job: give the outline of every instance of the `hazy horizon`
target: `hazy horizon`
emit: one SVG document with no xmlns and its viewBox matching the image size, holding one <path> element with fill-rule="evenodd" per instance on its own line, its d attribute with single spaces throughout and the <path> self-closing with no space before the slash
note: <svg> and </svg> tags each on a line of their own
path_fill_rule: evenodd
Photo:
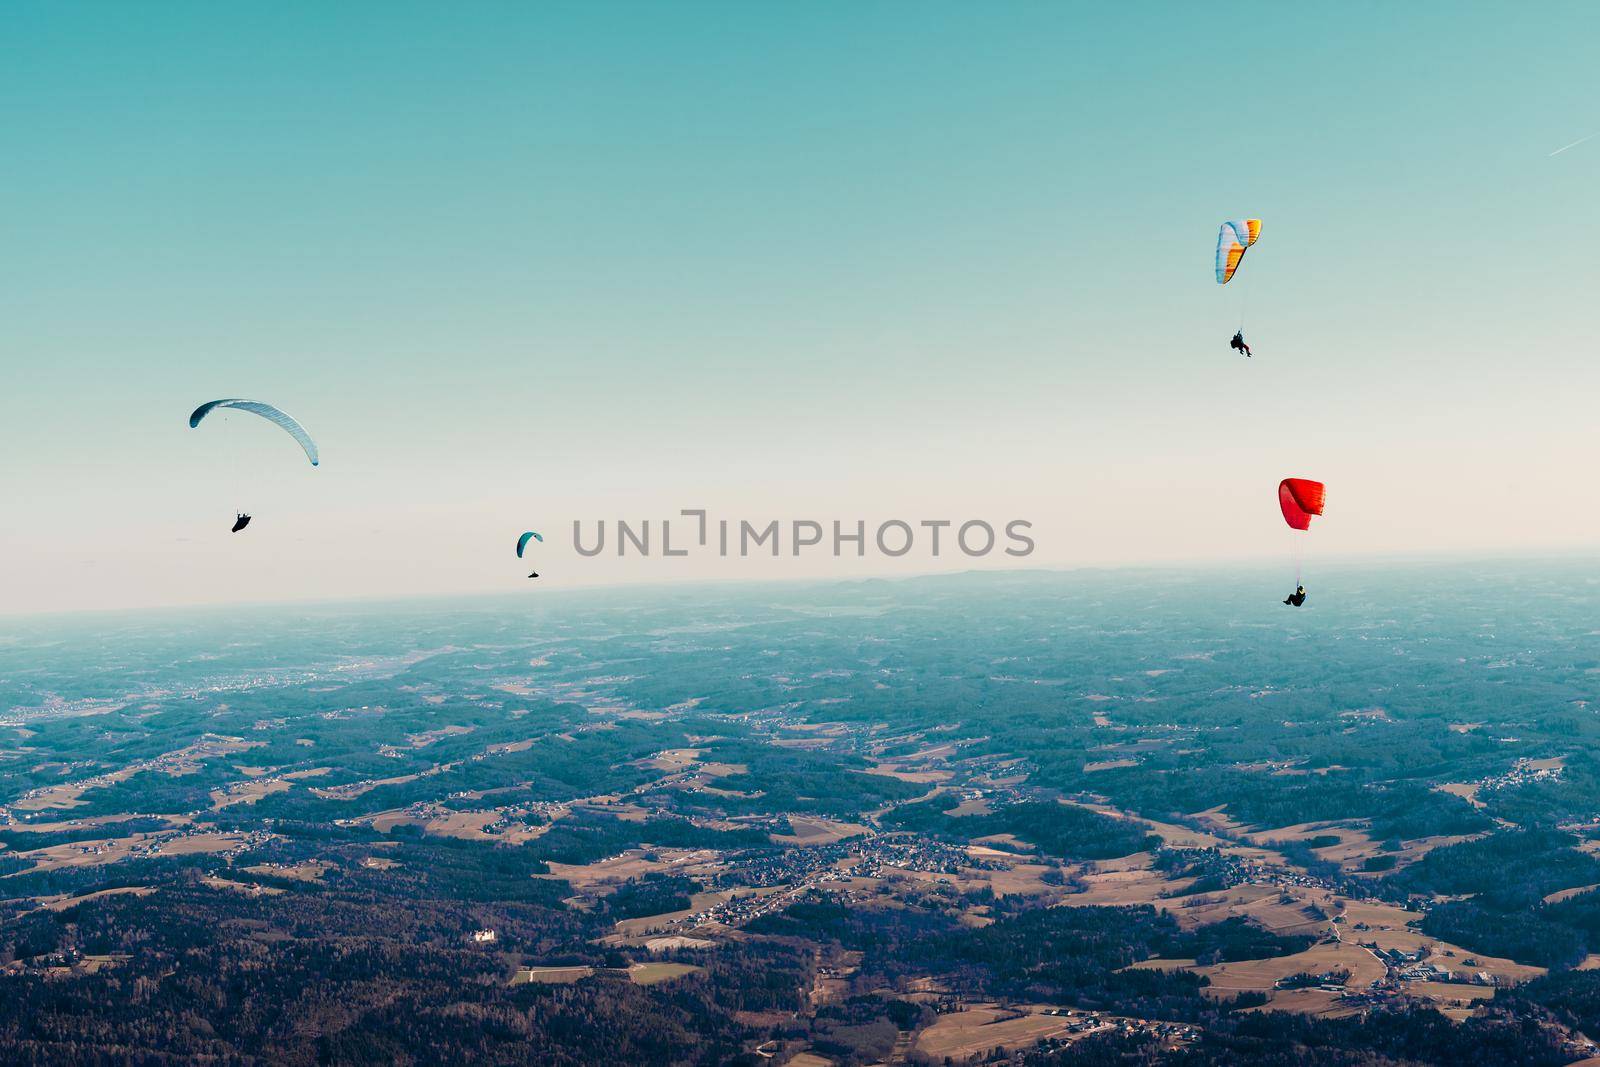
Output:
<svg viewBox="0 0 1600 1067">
<path fill-rule="evenodd" d="M 267 598 L 244 601 L 205 600 L 125 606 L 0 613 L 0 622 L 18 625 L 111 617 L 199 615 L 229 611 L 378 611 L 390 608 L 446 610 L 504 605 L 536 611 L 564 604 L 599 606 L 616 597 L 619 604 L 634 596 L 645 602 L 668 596 L 737 596 L 833 589 L 844 590 L 880 584 L 890 588 L 912 583 L 983 580 L 1002 582 L 1030 578 L 1046 581 L 1131 580 L 1134 591 L 1141 581 L 1167 579 L 1202 585 L 1222 580 L 1248 579 L 1250 591 L 1240 594 L 1272 607 L 1272 594 L 1292 580 L 1281 563 L 1236 558 L 1201 561 L 1167 561 L 1058 567 L 1016 566 L 834 575 L 672 579 L 565 585 L 535 594 L 520 588 L 428 593 L 374 593 L 366 596 Z M 1307 610 L 1330 606 L 1341 597 L 1344 579 L 1393 573 L 1417 575 L 1440 571 L 1457 581 L 1468 568 L 1538 571 L 1563 565 L 1585 568 L 1576 578 L 1589 585 L 1600 581 L 1600 554 L 1554 552 L 1540 555 L 1420 554 L 1346 556 L 1317 561 L 1317 570 L 1303 580 L 1316 595 Z"/>
</svg>

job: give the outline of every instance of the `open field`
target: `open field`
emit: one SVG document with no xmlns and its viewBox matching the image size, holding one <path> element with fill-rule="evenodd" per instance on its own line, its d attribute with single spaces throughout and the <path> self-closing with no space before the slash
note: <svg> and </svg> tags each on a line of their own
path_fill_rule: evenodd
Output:
<svg viewBox="0 0 1600 1067">
<path fill-rule="evenodd" d="M 629 979 L 636 984 L 645 986 L 657 984 L 687 975 L 700 972 L 703 968 L 689 964 L 669 962 L 641 962 L 632 964 L 628 972 Z"/>
<path fill-rule="evenodd" d="M 1048 1038 L 1061 1038 L 1068 1034 L 1075 1020 L 1065 1015 L 1046 1015 L 1039 1009 L 1003 1009 L 991 1006 L 979 1006 L 941 1015 L 934 1024 L 918 1034 L 915 1043 L 916 1051 L 937 1061 L 947 1057 L 957 1062 L 967 1062 L 986 1055 L 998 1046 L 1014 1049 L 1028 1046 Z"/>
<path fill-rule="evenodd" d="M 1133 767 L 1138 765 L 1138 761 L 1130 758 L 1117 758 L 1084 763 L 1083 770 L 1087 773 L 1093 773 L 1111 770 Z"/>
<path fill-rule="evenodd" d="M 283 779 L 261 781 L 251 780 L 233 784 L 223 789 L 212 791 L 210 795 L 212 800 L 211 809 L 218 810 L 236 804 L 253 804 L 274 793 L 284 792 L 292 788 L 292 783 Z"/>
<path fill-rule="evenodd" d="M 594 975 L 595 968 L 588 966 L 577 966 L 573 967 L 544 967 L 519 969 L 515 974 L 511 984 L 516 985 L 532 983 L 549 984 L 569 984 Z"/>
<path fill-rule="evenodd" d="M 702 754 L 701 750 L 690 748 L 661 751 L 647 760 L 641 761 L 641 765 L 670 773 L 690 769 L 698 763 Z"/>
<path fill-rule="evenodd" d="M 368 823 L 376 830 L 386 833 L 397 826 L 417 826 L 428 834 L 462 839 L 487 841 L 502 840 L 512 843 L 537 836 L 545 827 L 529 827 L 517 826 L 503 835 L 491 835 L 483 828 L 504 818 L 498 810 L 459 811 L 439 806 L 429 806 L 421 811 L 384 812 L 371 817 Z"/>
<path fill-rule="evenodd" d="M 90 817 L 68 819 L 52 822 L 30 822 L 13 824 L 10 828 L 13 832 L 47 834 L 74 832 L 91 828 L 110 826 L 136 819 L 150 818 L 148 816 L 131 813 L 123 813 Z M 193 821 L 186 816 L 172 815 L 162 817 L 167 825 L 173 827 L 188 825 Z"/>
<path fill-rule="evenodd" d="M 789 816 L 792 834 L 771 834 L 772 839 L 776 842 L 794 845 L 817 845 L 828 844 L 854 837 L 871 834 L 870 828 L 857 823 L 843 822 L 804 816 Z"/>
<path fill-rule="evenodd" d="M 1245 883 L 1220 892 L 1179 897 L 1160 905 L 1171 912 L 1184 927 L 1236 917 L 1247 918 L 1266 929 L 1282 935 L 1320 936 L 1331 931 L 1329 919 L 1318 916 L 1311 908 L 1315 902 L 1311 893 L 1287 893 L 1275 887 Z"/>
<path fill-rule="evenodd" d="M 1060 886 L 1052 886 L 1044 881 L 1044 876 L 1054 868 L 1034 861 L 1029 857 L 983 845 L 968 845 L 966 851 L 973 859 L 995 864 L 996 868 L 961 867 L 955 873 L 912 870 L 885 864 L 878 882 L 893 887 L 898 881 L 917 886 L 948 885 L 961 894 L 987 888 L 1001 896 L 1017 894 L 1042 897 L 1061 897 L 1066 894 Z"/>
<path fill-rule="evenodd" d="M 1467 984 L 1436 982 L 1415 982 L 1407 984 L 1406 989 L 1409 994 L 1443 1005 L 1447 1004 L 1468 1005 L 1493 999 L 1496 994 L 1495 988 Z"/>
<path fill-rule="evenodd" d="M 1372 877 L 1379 877 L 1412 864 L 1436 848 L 1471 839 L 1474 835 L 1442 835 L 1401 841 L 1399 850 L 1393 850 L 1370 836 L 1364 824 L 1353 820 L 1334 820 L 1298 824 L 1275 829 L 1255 831 L 1247 835 L 1247 839 L 1264 846 L 1277 842 L 1302 844 L 1322 838 L 1337 838 L 1337 843 L 1316 846 L 1312 851 L 1317 858 L 1338 864 L 1345 874 Z M 1380 857 L 1384 857 L 1388 864 L 1376 872 L 1368 871 L 1365 864 Z"/>
<path fill-rule="evenodd" d="M 1206 831 L 1143 817 L 1103 803 L 1062 802 L 1142 825 L 1161 838 L 1164 845 L 1171 848 L 1194 849 L 1215 848 L 1240 858 L 1260 862 L 1282 862 L 1282 858 L 1273 852 Z"/>
<path fill-rule="evenodd" d="M 588 966 L 518 968 L 511 980 L 512 985 L 533 984 L 571 984 L 593 976 L 597 973 L 597 968 Z M 626 972 L 627 978 L 636 984 L 646 986 L 655 985 L 701 971 L 701 966 L 670 962 L 638 962 L 629 966 Z"/>
<path fill-rule="evenodd" d="M 911 783 L 924 784 L 935 784 L 948 781 L 955 776 L 952 772 L 940 769 L 922 770 L 908 770 L 902 762 L 886 762 L 868 768 L 867 773 L 887 776 Z"/>
<path fill-rule="evenodd" d="M 281 895 L 286 891 L 279 887 L 236 881 L 213 875 L 202 878 L 202 884 L 214 889 L 236 892 L 250 897 L 259 896 L 274 896 Z"/>
<path fill-rule="evenodd" d="M 33 872 L 109 864 L 137 857 L 171 856 L 229 852 L 245 848 L 252 843 L 250 835 L 242 832 L 202 832 L 158 831 L 150 833 L 138 833 L 128 837 L 71 842 L 14 854 L 19 858 L 34 861 Z"/>
<path fill-rule="evenodd" d="M 243 868 L 246 873 L 301 882 L 320 882 L 329 870 L 334 868 L 334 864 L 319 860 L 311 860 L 290 865 L 270 864 L 260 864 Z"/>
<path fill-rule="evenodd" d="M 1082 865 L 1073 871 L 1086 887 L 1084 892 L 1072 894 L 1071 901 L 1074 905 L 1100 905 L 1117 906 L 1139 904 L 1160 905 L 1164 897 L 1181 892 L 1193 879 L 1169 879 L 1165 873 L 1151 868 L 1152 856 L 1148 853 L 1139 853 L 1121 859 Z"/>
<path fill-rule="evenodd" d="M 1600 884 L 1591 884 L 1555 891 L 1542 897 L 1542 902 L 1547 904 L 1559 902 L 1600 888 Z"/>
<path fill-rule="evenodd" d="M 634 936 L 666 929 L 730 898 L 732 894 L 724 892 L 699 892 L 692 895 L 690 908 L 679 911 L 618 921 L 613 928 L 616 933 L 625 936 Z"/>
<path fill-rule="evenodd" d="M 320 798 L 334 800 L 353 800 L 378 787 L 408 784 L 424 777 L 422 773 L 395 776 L 379 779 L 369 779 L 358 782 L 328 787 L 312 787 L 311 792 Z"/>
<path fill-rule="evenodd" d="M 1154 970 L 1168 972 L 1195 969 L 1198 960 L 1191 958 L 1153 958 L 1137 962 L 1124 969 L 1131 970 Z"/>
<path fill-rule="evenodd" d="M 1478 793 L 1481 787 L 1480 783 L 1464 783 L 1456 782 L 1437 785 L 1439 791 L 1462 798 L 1474 807 L 1481 810 L 1485 806 L 1478 798 Z"/>
<path fill-rule="evenodd" d="M 992 813 L 994 809 L 989 798 L 980 796 L 963 801 L 955 807 L 947 810 L 945 814 L 950 817 L 955 818 L 978 815 L 987 815 Z"/>
<path fill-rule="evenodd" d="M 1281 1011 L 1324 1018 L 1347 1018 L 1360 1014 L 1360 1009 L 1341 999 L 1341 994 L 1318 988 L 1274 990 L 1268 1003 L 1260 1006 L 1242 1009 L 1247 1012 Z"/>
<path fill-rule="evenodd" d="M 1369 951 L 1356 946 L 1324 941 L 1296 954 L 1269 959 L 1221 963 L 1191 969 L 1211 980 L 1206 995 L 1226 997 L 1245 991 L 1266 992 L 1270 997 L 1276 993 L 1275 982 L 1301 974 L 1319 974 L 1341 970 L 1350 972 L 1343 986 L 1350 991 L 1366 990 L 1373 982 L 1384 980 L 1388 969 Z"/>
<path fill-rule="evenodd" d="M 119 895 L 148 896 L 156 891 L 154 888 L 141 886 L 129 886 L 102 890 L 71 897 L 61 897 L 39 898 L 43 909 L 54 912 L 60 912 L 87 902 Z"/>
<path fill-rule="evenodd" d="M 592 892 L 605 891 L 623 882 L 650 874 L 716 862 L 715 854 L 705 850 L 661 849 L 656 850 L 630 849 L 616 856 L 590 864 L 574 865 L 550 862 L 548 874 L 534 876 L 558 879 L 568 882 L 576 890 Z"/>
</svg>

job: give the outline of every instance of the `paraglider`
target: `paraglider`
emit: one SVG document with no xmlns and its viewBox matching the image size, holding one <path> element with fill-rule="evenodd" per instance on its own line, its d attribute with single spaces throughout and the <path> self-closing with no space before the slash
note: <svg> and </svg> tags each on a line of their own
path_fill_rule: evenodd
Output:
<svg viewBox="0 0 1600 1067">
<path fill-rule="evenodd" d="M 517 541 L 516 552 L 518 558 L 523 558 L 526 547 L 530 540 L 536 540 L 542 543 L 543 539 L 539 533 L 532 531 L 522 533 Z M 535 571 L 527 575 L 531 579 L 538 578 L 539 574 Z"/>
<path fill-rule="evenodd" d="M 1312 516 L 1322 516 L 1326 494 L 1325 485 L 1320 482 L 1297 478 L 1286 478 L 1279 483 L 1279 498 L 1280 508 L 1287 524 L 1293 529 L 1300 531 L 1308 531 Z"/>
<path fill-rule="evenodd" d="M 1224 222 L 1220 228 L 1217 242 L 1215 266 L 1217 284 L 1226 284 L 1231 281 L 1241 264 L 1246 251 L 1260 237 L 1261 219 L 1246 219 Z M 1230 342 L 1230 348 L 1249 357 L 1253 354 L 1242 335 L 1243 315 L 1241 302 L 1240 325 Z"/>
<path fill-rule="evenodd" d="M 299 444 L 313 467 L 319 466 L 319 453 L 315 442 L 301 424 L 286 413 L 271 405 L 262 402 L 237 398 L 224 398 L 205 403 L 194 409 L 189 418 L 189 428 L 197 428 L 203 420 L 215 410 L 237 409 L 258 415 L 284 430 Z M 239 511 L 230 532 L 236 533 L 241 531 L 251 522 L 251 516 Z"/>
<path fill-rule="evenodd" d="M 1216 279 L 1219 284 L 1227 284 L 1238 270 L 1246 250 L 1254 244 L 1259 237 L 1261 226 L 1261 219 L 1246 219 L 1224 222 L 1219 231 L 1216 253 Z"/>
<path fill-rule="evenodd" d="M 1308 531 L 1312 518 L 1323 514 L 1326 492 L 1324 483 L 1294 477 L 1281 480 L 1278 491 L 1280 508 L 1287 526 L 1296 531 Z M 1306 597 L 1304 586 L 1300 582 L 1300 569 L 1297 545 L 1296 563 L 1297 585 L 1295 592 L 1284 600 L 1283 604 L 1298 607 L 1304 604 Z"/>
<path fill-rule="evenodd" d="M 189 417 L 189 427 L 196 428 L 214 409 L 238 409 L 259 415 L 283 429 L 300 444 L 312 466 L 319 466 L 319 456 L 316 444 L 304 427 L 292 417 L 274 406 L 257 401 L 242 399 L 219 399 L 200 405 Z"/>
</svg>

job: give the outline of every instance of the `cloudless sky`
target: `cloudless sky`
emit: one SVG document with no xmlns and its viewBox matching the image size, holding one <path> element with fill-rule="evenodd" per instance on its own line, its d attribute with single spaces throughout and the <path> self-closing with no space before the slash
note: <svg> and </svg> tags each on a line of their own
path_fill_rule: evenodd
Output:
<svg viewBox="0 0 1600 1067">
<path fill-rule="evenodd" d="M 968 559 L 580 560 L 569 547 L 572 520 L 661 518 L 689 506 L 732 518 L 1029 518 L 1038 544 L 1029 566 L 1289 557 L 1273 491 L 1285 474 L 1325 479 L 1330 510 L 1305 541 L 1308 554 L 1543 552 L 1592 547 L 1600 521 L 1595 492 L 1600 140 L 1548 155 L 1600 127 L 1595 4 L 544 3 L 13 3 L 0 42 L 0 428 L 0 612 L 487 590 L 528 585 L 510 548 L 521 529 L 543 529 L 548 584 L 856 574 L 971 567 Z M 188 430 L 189 410 L 220 395 L 264 398 L 299 416 L 321 442 L 324 466 L 313 472 L 275 429 L 244 417 Z M 1266 222 L 1234 285 L 1211 278 L 1217 224 L 1247 214 Z M 1242 310 L 1254 360 L 1227 350 Z M 228 535 L 234 508 L 255 512 L 250 531 Z"/>
</svg>

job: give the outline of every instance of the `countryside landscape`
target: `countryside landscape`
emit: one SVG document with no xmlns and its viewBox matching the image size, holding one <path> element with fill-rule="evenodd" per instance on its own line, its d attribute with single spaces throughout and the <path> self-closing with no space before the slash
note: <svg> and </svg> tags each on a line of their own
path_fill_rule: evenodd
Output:
<svg viewBox="0 0 1600 1067">
<path fill-rule="evenodd" d="M 1600 760 L 1596 760 L 1597 575 L 1575 582 L 1568 564 L 1490 564 L 1443 588 L 1428 566 L 1352 569 L 1337 578 L 1350 594 L 1307 626 L 1259 623 L 1250 573 L 1090 572 L 564 594 L 543 600 L 206 610 L 22 622 L 0 647 L 0 1053 L 7 1062 L 673 1063 L 874 1064 L 1571 1063 L 1595 1060 L 1600 1008 Z"/>
</svg>

